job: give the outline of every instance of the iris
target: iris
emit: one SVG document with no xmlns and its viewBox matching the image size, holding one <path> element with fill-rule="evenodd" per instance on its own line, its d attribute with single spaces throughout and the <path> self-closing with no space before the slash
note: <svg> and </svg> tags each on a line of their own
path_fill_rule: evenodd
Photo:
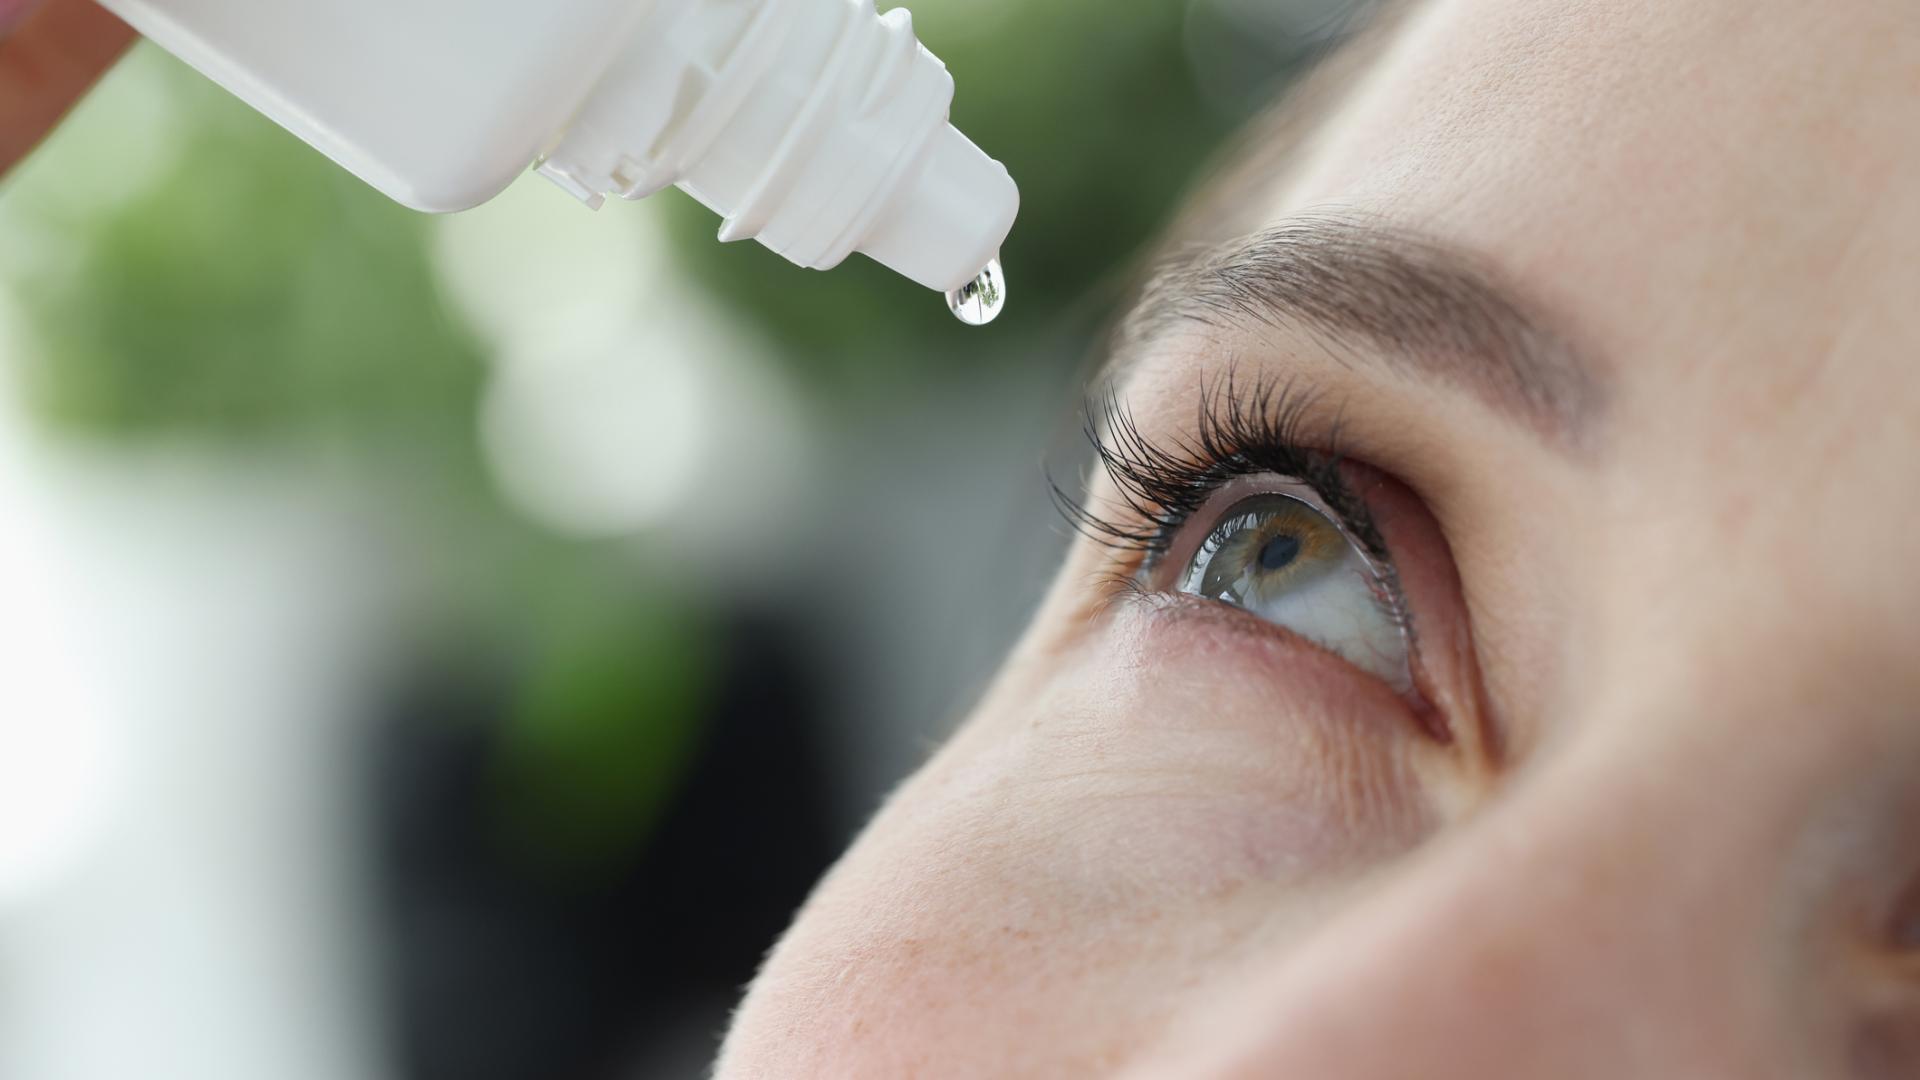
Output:
<svg viewBox="0 0 1920 1080">
<path fill-rule="evenodd" d="M 1178 591 L 1233 605 L 1313 641 L 1404 691 L 1411 685 L 1406 639 L 1388 606 L 1381 602 L 1377 567 L 1330 516 L 1305 498 L 1275 492 L 1251 495 L 1222 511 L 1183 569 L 1175 587 Z"/>
</svg>

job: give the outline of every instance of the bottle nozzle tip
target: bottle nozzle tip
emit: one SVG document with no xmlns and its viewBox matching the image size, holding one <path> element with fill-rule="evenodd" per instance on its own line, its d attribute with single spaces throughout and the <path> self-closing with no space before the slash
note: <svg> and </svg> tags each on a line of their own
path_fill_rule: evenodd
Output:
<svg viewBox="0 0 1920 1080">
<path fill-rule="evenodd" d="M 1003 165 L 987 155 L 949 123 L 936 130 L 917 167 L 894 196 L 892 205 L 858 248 L 872 258 L 927 287 L 944 293 L 959 290 L 977 277 L 998 252 L 1018 213 L 1019 191 Z"/>
</svg>

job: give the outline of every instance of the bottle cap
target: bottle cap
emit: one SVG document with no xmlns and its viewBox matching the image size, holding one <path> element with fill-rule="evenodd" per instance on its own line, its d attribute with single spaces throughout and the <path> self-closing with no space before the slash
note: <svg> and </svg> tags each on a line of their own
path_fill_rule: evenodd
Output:
<svg viewBox="0 0 1920 1080">
<path fill-rule="evenodd" d="M 942 63 L 918 43 L 904 8 L 877 15 L 870 0 L 767 0 L 755 6 L 720 0 L 661 0 L 541 164 L 541 171 L 594 206 L 606 192 L 637 199 L 673 183 L 724 216 L 720 240 L 754 238 L 798 265 L 827 270 L 857 249 L 929 289 L 945 292 L 967 283 L 994 257 L 1017 215 L 1019 192 L 1005 169 L 947 122 L 954 82 Z"/>
</svg>

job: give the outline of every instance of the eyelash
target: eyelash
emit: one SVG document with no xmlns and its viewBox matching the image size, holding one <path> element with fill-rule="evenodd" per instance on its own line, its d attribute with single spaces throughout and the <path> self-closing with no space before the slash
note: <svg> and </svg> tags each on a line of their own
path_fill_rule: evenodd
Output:
<svg viewBox="0 0 1920 1080">
<path fill-rule="evenodd" d="M 1092 540 L 1134 555 L 1138 564 L 1116 577 L 1115 584 L 1139 590 L 1138 578 L 1164 556 L 1182 527 L 1222 485 L 1238 477 L 1270 473 L 1293 479 L 1313 490 L 1376 565 L 1376 598 L 1403 632 L 1411 630 L 1407 610 L 1389 552 L 1366 504 L 1342 476 L 1338 412 L 1316 442 L 1320 448 L 1308 449 L 1304 428 L 1308 415 L 1321 413 L 1314 395 L 1296 390 L 1293 382 L 1261 380 L 1243 388 L 1230 373 L 1211 386 L 1202 383 L 1192 436 L 1160 444 L 1144 435 L 1114 388 L 1087 406 L 1084 430 L 1100 466 L 1117 490 L 1124 516 L 1105 516 L 1052 482 L 1053 500 L 1074 529 Z"/>
</svg>

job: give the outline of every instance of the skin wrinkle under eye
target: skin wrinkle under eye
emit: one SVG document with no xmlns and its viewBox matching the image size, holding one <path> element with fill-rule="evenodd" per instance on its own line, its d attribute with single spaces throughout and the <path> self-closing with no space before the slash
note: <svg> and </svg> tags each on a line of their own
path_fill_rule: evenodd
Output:
<svg viewBox="0 0 1920 1080">
<path fill-rule="evenodd" d="M 1166 261 L 1143 289 L 1140 301 L 1118 330 L 1107 377 L 1116 381 L 1181 323 L 1228 329 L 1250 323 L 1307 335 L 1349 364 L 1378 364 L 1399 377 L 1423 378 L 1467 390 L 1557 448 L 1580 456 L 1590 451 L 1608 400 L 1591 360 L 1563 336 L 1548 330 L 1537 309 L 1470 254 L 1411 230 L 1348 212 L 1309 212 L 1207 250 Z"/>
<path fill-rule="evenodd" d="M 1426 829 L 1430 807 L 1406 796 L 1417 789 L 1402 771 L 1410 765 L 1403 753 L 1414 727 L 1397 721 L 1407 707 L 1384 682 L 1357 674 L 1348 661 L 1284 628 L 1235 608 L 1180 593 L 1137 594 L 1117 611 L 1116 637 L 1139 660 L 1133 686 L 1152 699 L 1171 692 L 1179 672 L 1237 669 L 1250 676 L 1247 686 L 1290 686 L 1290 711 L 1285 720 L 1244 729 L 1239 722 L 1203 721 L 1157 706 L 1135 710 L 1141 716 L 1168 716 L 1167 728 L 1191 740 L 1197 726 L 1253 739 L 1234 756 L 1244 764 L 1262 759 L 1251 748 L 1262 748 L 1271 775 L 1259 786 L 1274 808 L 1289 807 L 1306 831 L 1270 837 L 1269 860 L 1279 854 L 1320 863 L 1345 857 L 1320 829 L 1330 829 L 1351 844 L 1368 835 L 1390 835 L 1403 840 Z"/>
</svg>

